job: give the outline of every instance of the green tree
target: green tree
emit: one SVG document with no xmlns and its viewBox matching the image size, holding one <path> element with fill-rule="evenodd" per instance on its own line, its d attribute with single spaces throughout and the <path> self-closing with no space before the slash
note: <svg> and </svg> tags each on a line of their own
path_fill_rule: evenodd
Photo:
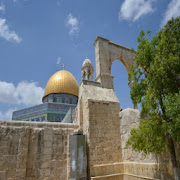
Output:
<svg viewBox="0 0 180 180">
<path fill-rule="evenodd" d="M 129 75 L 129 80 L 133 80 L 134 84 L 131 90 L 131 97 L 134 104 L 139 103 L 142 108 L 142 112 L 146 117 L 145 119 L 141 119 L 138 129 L 132 129 L 130 138 L 126 144 L 129 145 L 136 151 L 141 151 L 147 154 L 150 153 L 160 153 L 168 149 L 171 155 L 171 159 L 176 180 L 180 180 L 179 170 L 175 150 L 175 143 L 180 142 L 180 17 L 168 21 L 166 25 L 150 40 L 149 39 L 150 31 L 147 32 L 141 31 L 138 39 L 138 49 L 135 57 L 137 66 L 131 68 Z"/>
</svg>

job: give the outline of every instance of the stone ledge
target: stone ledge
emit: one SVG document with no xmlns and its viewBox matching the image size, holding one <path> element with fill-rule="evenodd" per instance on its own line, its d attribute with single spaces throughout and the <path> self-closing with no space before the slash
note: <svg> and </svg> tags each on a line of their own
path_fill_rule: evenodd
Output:
<svg viewBox="0 0 180 180">
<path fill-rule="evenodd" d="M 100 39 L 104 41 L 106 41 L 110 44 L 114 45 L 118 47 L 120 47 L 129 51 L 133 52 L 132 49 L 129 48 L 121 45 L 108 40 L 108 39 L 98 36 L 97 36 L 95 41 L 94 44 L 95 45 L 99 39 Z M 135 53 L 135 52 L 134 51 L 134 53 Z"/>
<path fill-rule="evenodd" d="M 81 80 L 83 81 L 79 84 L 81 85 L 81 84 L 85 85 L 89 85 L 94 86 L 101 87 L 101 83 L 93 81 L 85 80 Z"/>
<path fill-rule="evenodd" d="M 161 174 L 164 175 L 168 175 L 168 177 L 173 177 L 173 172 L 172 168 L 170 164 L 169 165 L 165 164 L 149 163 L 128 162 L 120 162 L 122 163 L 106 164 L 98 165 L 94 165 L 90 170 L 93 177 L 109 176 L 118 174 L 126 174 L 134 176 L 143 177 L 143 178 L 145 177 L 148 179 L 158 179 Z"/>
<path fill-rule="evenodd" d="M 48 122 L 34 122 L 18 121 L 0 121 L 0 126 L 11 126 L 26 127 L 41 128 L 59 128 L 74 129 L 78 129 L 79 127 L 79 125 L 78 124 L 68 123 L 64 123 Z"/>
<path fill-rule="evenodd" d="M 7 179 L 6 175 L 6 171 L 0 171 L 0 180 L 6 180 Z"/>
<path fill-rule="evenodd" d="M 124 173 L 117 173 L 119 174 L 115 174 L 107 175 L 103 176 L 91 177 L 91 180 L 124 180 L 124 176 L 129 176 L 126 178 L 130 179 L 128 177 L 130 176 L 137 179 L 141 180 L 145 179 L 143 180 L 160 180 L 158 179 L 153 178 L 142 176 L 136 175 Z"/>
</svg>

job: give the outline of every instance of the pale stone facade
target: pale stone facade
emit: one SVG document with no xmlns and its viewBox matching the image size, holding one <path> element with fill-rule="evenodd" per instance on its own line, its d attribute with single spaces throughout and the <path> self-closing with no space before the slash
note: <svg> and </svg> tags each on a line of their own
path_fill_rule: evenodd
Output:
<svg viewBox="0 0 180 180">
<path fill-rule="evenodd" d="M 145 156 L 141 153 L 134 152 L 131 148 L 126 148 L 125 144 L 130 134 L 131 129 L 138 126 L 138 120 L 140 116 L 140 111 L 133 109 L 126 109 L 120 112 L 120 104 L 113 90 L 113 78 L 111 75 L 111 68 L 112 62 L 116 59 L 120 60 L 128 72 L 131 65 L 135 65 L 134 59 L 134 53 L 129 49 L 111 42 L 105 38 L 98 37 L 95 42 L 96 68 L 96 78 L 95 82 L 86 80 L 82 81 L 79 88 L 79 100 L 76 110 L 73 115 L 74 119 L 74 124 L 64 123 L 24 122 L 16 122 L 10 121 L 4 122 L 0 122 L 0 180 L 87 180 L 133 180 L 156 179 L 173 179 L 172 167 L 167 153 L 160 156 L 156 156 L 152 154 Z M 176 151 L 178 158 L 180 164 L 180 159 L 179 155 L 180 149 L 178 145 Z M 82 136 L 77 133 L 77 137 L 73 134 L 79 130 L 82 132 Z M 83 145 L 82 141 L 86 143 Z"/>
<path fill-rule="evenodd" d="M 0 180 L 58 180 L 56 179 L 63 180 L 68 179 L 69 166 L 68 162 L 69 154 L 69 135 L 78 129 L 78 125 L 72 124 L 55 123 L 31 122 L 25 122 L 11 121 L 9 122 L 0 122 Z"/>
</svg>

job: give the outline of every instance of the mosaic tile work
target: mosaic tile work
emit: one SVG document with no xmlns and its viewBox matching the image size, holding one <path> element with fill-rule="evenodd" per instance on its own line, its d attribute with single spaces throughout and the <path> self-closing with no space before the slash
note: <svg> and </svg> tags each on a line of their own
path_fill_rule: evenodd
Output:
<svg viewBox="0 0 180 180">
<path fill-rule="evenodd" d="M 76 104 L 72 104 L 54 103 L 45 103 L 43 104 L 42 104 L 24 109 L 16 111 L 13 112 L 12 120 L 25 121 L 42 121 L 57 122 L 61 122 L 69 110 L 70 108 L 72 111 L 76 108 Z M 72 115 L 71 117 L 71 123 L 72 121 Z"/>
</svg>

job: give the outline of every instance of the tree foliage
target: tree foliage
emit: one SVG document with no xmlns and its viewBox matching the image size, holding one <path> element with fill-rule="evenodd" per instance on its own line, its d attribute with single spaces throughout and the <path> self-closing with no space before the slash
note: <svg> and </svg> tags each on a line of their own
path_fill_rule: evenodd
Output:
<svg viewBox="0 0 180 180">
<path fill-rule="evenodd" d="M 167 117 L 170 117 L 171 118 L 171 122 L 170 125 L 167 126 L 167 131 L 171 138 L 172 137 L 176 142 L 180 142 L 180 90 L 179 93 L 175 93 L 173 96 L 172 94 L 167 97 L 167 101 L 165 103 L 166 113 Z"/>
<path fill-rule="evenodd" d="M 142 151 L 147 154 L 151 152 L 159 153 L 163 151 L 168 147 L 169 147 L 170 152 L 173 151 L 172 146 L 168 140 L 172 138 L 172 141 L 180 142 L 180 17 L 178 17 L 169 21 L 168 22 L 163 29 L 161 29 L 150 41 L 150 31 L 147 32 L 141 31 L 138 40 L 138 49 L 135 56 L 136 62 L 137 67 L 132 67 L 129 76 L 129 80 L 133 80 L 134 84 L 131 90 L 131 97 L 134 104 L 140 104 L 142 108 L 142 114 L 146 115 L 145 119 L 140 120 L 139 128 L 131 130 L 131 136 L 126 145 L 131 145 L 134 150 L 138 151 Z"/>
</svg>

